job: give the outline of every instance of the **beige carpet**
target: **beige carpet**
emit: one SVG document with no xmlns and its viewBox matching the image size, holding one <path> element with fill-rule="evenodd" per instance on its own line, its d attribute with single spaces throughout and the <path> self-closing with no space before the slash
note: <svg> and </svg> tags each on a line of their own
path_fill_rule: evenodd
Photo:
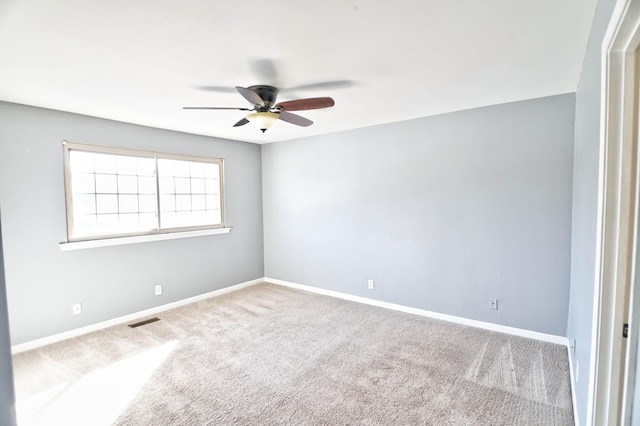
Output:
<svg viewBox="0 0 640 426">
<path fill-rule="evenodd" d="M 162 320 L 136 328 L 119 326 L 14 356 L 19 425 L 439 425 L 573 425 L 566 347 L 401 313 L 268 284 L 263 284 L 156 315 Z"/>
</svg>

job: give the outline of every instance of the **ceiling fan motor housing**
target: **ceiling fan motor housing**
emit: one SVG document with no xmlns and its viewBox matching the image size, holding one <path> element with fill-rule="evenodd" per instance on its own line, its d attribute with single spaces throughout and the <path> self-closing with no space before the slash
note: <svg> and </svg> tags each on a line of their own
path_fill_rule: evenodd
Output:
<svg viewBox="0 0 640 426">
<path fill-rule="evenodd" d="M 278 92 L 278 89 L 272 86 L 266 85 L 254 85 L 247 88 L 257 93 L 264 103 L 264 107 L 259 105 L 257 111 L 269 111 L 275 104 Z"/>
</svg>

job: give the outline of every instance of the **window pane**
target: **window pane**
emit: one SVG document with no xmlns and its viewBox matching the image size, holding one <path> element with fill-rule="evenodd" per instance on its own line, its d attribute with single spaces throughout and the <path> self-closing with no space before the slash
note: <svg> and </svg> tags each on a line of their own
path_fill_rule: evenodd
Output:
<svg viewBox="0 0 640 426">
<path fill-rule="evenodd" d="M 134 194 L 138 193 L 137 183 L 138 180 L 136 176 L 118 175 L 117 180 L 118 184 L 117 189 L 119 193 Z"/>
<path fill-rule="evenodd" d="M 174 176 L 179 177 L 190 177 L 190 167 L 189 162 L 185 161 L 178 160 L 174 161 Z"/>
<path fill-rule="evenodd" d="M 119 223 L 120 227 L 129 230 L 136 230 L 139 226 L 139 220 L 138 213 L 129 213 L 125 214 L 119 214 Z"/>
<path fill-rule="evenodd" d="M 74 211 L 77 215 L 96 214 L 96 198 L 95 194 L 78 194 L 73 197 L 74 207 Z"/>
<path fill-rule="evenodd" d="M 109 213 L 118 213 L 118 202 L 117 195 L 106 195 L 98 194 L 97 197 L 97 211 L 98 215 Z"/>
<path fill-rule="evenodd" d="M 192 222 L 192 226 L 202 226 L 207 224 L 207 220 L 206 213 L 203 209 L 203 211 L 193 211 L 191 220 Z"/>
<path fill-rule="evenodd" d="M 206 179 L 205 183 L 206 185 L 206 193 L 209 194 L 218 194 L 220 189 L 219 180 L 215 179 Z"/>
<path fill-rule="evenodd" d="M 170 194 L 175 193 L 175 181 L 173 177 L 168 177 L 162 176 L 159 179 L 160 194 Z"/>
<path fill-rule="evenodd" d="M 117 172 L 117 164 L 115 155 L 108 154 L 104 154 L 100 153 L 101 154 L 95 154 L 95 173 L 116 174 Z"/>
<path fill-rule="evenodd" d="M 95 234 L 97 230 L 97 217 L 94 213 L 94 215 L 76 215 L 74 218 L 74 230 L 76 233 L 87 234 Z"/>
<path fill-rule="evenodd" d="M 74 175 L 72 183 L 74 193 L 95 193 L 95 175 L 92 173 L 79 173 Z"/>
<path fill-rule="evenodd" d="M 175 181 L 175 192 L 179 194 L 188 194 L 191 192 L 190 185 L 190 179 L 188 178 L 176 178 Z"/>
<path fill-rule="evenodd" d="M 192 210 L 205 210 L 206 208 L 205 196 L 203 195 L 192 195 L 191 199 L 192 205 Z"/>
<path fill-rule="evenodd" d="M 175 195 L 171 194 L 164 194 L 160 196 L 160 207 L 161 211 L 174 211 L 176 210 L 176 206 Z"/>
<path fill-rule="evenodd" d="M 179 226 L 185 227 L 192 226 L 191 219 L 191 214 L 190 210 L 185 212 L 177 212 L 176 215 L 176 225 Z"/>
<path fill-rule="evenodd" d="M 154 158 L 150 158 L 138 157 L 137 160 L 137 174 L 140 176 L 155 176 L 156 168 L 156 163 Z"/>
<path fill-rule="evenodd" d="M 190 162 L 190 171 L 191 171 L 190 175 L 191 177 L 200 178 L 204 178 L 204 163 L 196 162 Z"/>
<path fill-rule="evenodd" d="M 191 196 L 189 195 L 176 195 L 176 211 L 182 211 L 191 210 Z"/>
<path fill-rule="evenodd" d="M 217 224 L 221 222 L 221 211 L 219 210 L 207 210 L 207 218 L 209 223 L 212 224 Z"/>
<path fill-rule="evenodd" d="M 138 195 L 139 207 L 139 212 L 156 212 L 156 195 Z"/>
<path fill-rule="evenodd" d="M 72 173 L 94 173 L 94 154 L 92 153 L 80 151 L 72 151 L 70 154 L 70 162 Z"/>
<path fill-rule="evenodd" d="M 207 163 L 204 165 L 205 177 L 208 178 L 219 178 L 219 167 L 217 164 Z"/>
<path fill-rule="evenodd" d="M 124 213 L 138 213 L 138 196 L 133 194 L 131 195 L 119 195 L 119 212 Z"/>
<path fill-rule="evenodd" d="M 206 203 L 207 209 L 216 209 L 220 207 L 220 199 L 219 195 L 207 195 L 206 198 Z"/>
<path fill-rule="evenodd" d="M 100 215 L 100 213 L 97 217 L 97 228 L 98 232 L 102 232 L 102 233 L 118 231 L 118 214 L 108 214 Z"/>
<path fill-rule="evenodd" d="M 137 164 L 136 157 L 124 156 L 117 156 L 117 173 L 120 175 L 137 175 Z"/>
<path fill-rule="evenodd" d="M 96 186 L 96 193 L 117 193 L 117 179 L 116 175 L 95 174 Z"/>
<path fill-rule="evenodd" d="M 161 215 L 161 228 L 172 228 L 176 227 L 177 222 L 176 219 L 176 213 L 174 212 L 163 212 Z"/>
<path fill-rule="evenodd" d="M 204 179 L 192 178 L 190 182 L 191 189 L 191 193 L 194 194 L 204 194 L 205 192 L 205 181 Z"/>
<path fill-rule="evenodd" d="M 156 182 L 155 178 L 151 177 L 138 177 L 138 192 L 141 194 L 156 194 Z"/>
<path fill-rule="evenodd" d="M 140 213 L 139 215 L 139 219 L 140 227 L 143 229 L 150 230 L 157 229 L 157 217 L 155 213 Z"/>
<path fill-rule="evenodd" d="M 157 161 L 158 165 L 158 172 L 159 176 L 174 176 L 174 160 L 168 159 L 160 159 L 160 157 Z"/>
</svg>

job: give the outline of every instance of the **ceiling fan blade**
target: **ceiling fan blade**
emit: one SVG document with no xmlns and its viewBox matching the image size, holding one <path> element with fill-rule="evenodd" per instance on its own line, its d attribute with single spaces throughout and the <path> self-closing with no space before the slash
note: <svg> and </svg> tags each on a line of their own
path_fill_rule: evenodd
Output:
<svg viewBox="0 0 640 426">
<path fill-rule="evenodd" d="M 236 86 L 237 91 L 247 100 L 252 104 L 255 105 L 263 106 L 265 105 L 263 99 L 254 91 L 248 88 L 240 87 L 241 86 Z"/>
<path fill-rule="evenodd" d="M 189 110 L 236 110 L 245 111 L 249 111 L 252 110 L 247 108 L 233 107 L 219 107 L 199 106 L 184 106 L 186 107 L 182 107 L 182 109 Z"/>
<path fill-rule="evenodd" d="M 312 83 L 283 88 L 282 91 L 308 90 L 327 89 L 333 89 L 351 87 L 354 83 L 350 80 L 337 80 L 333 81 L 329 81 Z"/>
<path fill-rule="evenodd" d="M 234 87 L 228 86 L 210 86 L 204 85 L 206 86 L 195 86 L 195 89 L 199 90 L 215 92 L 224 93 L 236 93 L 236 89 Z"/>
<path fill-rule="evenodd" d="M 280 108 L 284 111 L 293 111 L 308 110 L 324 108 L 331 107 L 335 105 L 335 103 L 333 99 L 329 97 L 320 97 L 316 98 L 310 98 L 287 101 L 282 102 L 276 105 L 276 108 Z"/>
<path fill-rule="evenodd" d="M 277 70 L 273 60 L 264 58 L 266 59 L 255 59 L 250 61 L 249 66 L 251 71 L 257 79 L 259 81 L 263 84 L 267 84 L 277 86 L 279 85 L 278 76 Z"/>
<path fill-rule="evenodd" d="M 284 111 L 280 111 L 279 115 L 279 119 L 287 122 L 292 124 L 304 127 L 310 126 L 314 122 L 310 120 L 301 116 Z"/>
<path fill-rule="evenodd" d="M 245 118 L 243 118 L 233 125 L 233 127 L 238 127 L 246 124 L 249 123 L 249 120 Z"/>
</svg>

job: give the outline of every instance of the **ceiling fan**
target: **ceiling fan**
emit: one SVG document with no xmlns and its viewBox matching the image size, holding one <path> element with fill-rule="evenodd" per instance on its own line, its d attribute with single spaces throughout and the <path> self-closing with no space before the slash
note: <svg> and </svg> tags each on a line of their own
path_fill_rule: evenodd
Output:
<svg viewBox="0 0 640 426">
<path fill-rule="evenodd" d="M 251 111 L 251 113 L 234 124 L 234 127 L 241 126 L 253 121 L 263 133 L 267 130 L 279 119 L 295 125 L 306 127 L 314 123 L 311 120 L 296 114 L 291 113 L 290 111 L 310 110 L 331 107 L 335 104 L 334 100 L 330 97 L 320 97 L 299 99 L 281 102 L 276 104 L 276 99 L 278 92 L 277 87 L 266 85 L 254 85 L 246 88 L 244 87 L 236 86 L 236 90 L 248 101 L 254 106 L 252 108 L 230 107 L 188 106 L 183 107 L 183 109 L 194 110 L 192 109 L 209 110 L 230 110 Z"/>
</svg>

